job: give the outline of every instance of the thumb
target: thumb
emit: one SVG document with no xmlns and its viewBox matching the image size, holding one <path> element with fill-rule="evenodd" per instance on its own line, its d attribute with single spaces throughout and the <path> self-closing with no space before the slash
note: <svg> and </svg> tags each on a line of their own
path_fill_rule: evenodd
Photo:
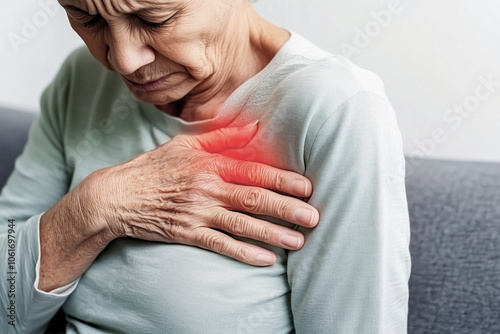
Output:
<svg viewBox="0 0 500 334">
<path fill-rule="evenodd" d="M 258 128 L 258 119 L 257 121 L 248 125 L 240 127 L 234 127 L 222 128 L 205 134 L 194 136 L 190 136 L 190 141 L 192 148 L 203 150 L 210 153 L 217 153 L 229 149 L 237 149 L 246 146 L 253 138 L 257 132 Z"/>
</svg>

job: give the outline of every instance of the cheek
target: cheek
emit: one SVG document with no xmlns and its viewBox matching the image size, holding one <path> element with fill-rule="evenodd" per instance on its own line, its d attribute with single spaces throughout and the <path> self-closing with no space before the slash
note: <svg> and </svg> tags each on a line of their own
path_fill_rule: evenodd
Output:
<svg viewBox="0 0 500 334">
<path fill-rule="evenodd" d="M 109 69 L 109 63 L 107 59 L 108 48 L 106 44 L 103 39 L 98 37 L 98 35 L 93 35 L 82 37 L 82 38 L 93 57 L 97 60 L 104 66 Z"/>
<path fill-rule="evenodd" d="M 175 39 L 171 38 L 163 39 L 153 47 L 165 58 L 169 61 L 184 67 L 195 80 L 202 80 L 213 74 L 214 70 L 215 58 L 211 56 L 210 47 L 201 37 L 200 34 L 192 34 L 184 33 L 177 36 L 183 36 Z"/>
<path fill-rule="evenodd" d="M 107 59 L 108 48 L 105 43 L 101 43 L 97 42 L 94 40 L 84 40 L 84 41 L 86 45 L 93 57 L 101 63 L 105 68 L 110 69 L 110 65 Z"/>
</svg>

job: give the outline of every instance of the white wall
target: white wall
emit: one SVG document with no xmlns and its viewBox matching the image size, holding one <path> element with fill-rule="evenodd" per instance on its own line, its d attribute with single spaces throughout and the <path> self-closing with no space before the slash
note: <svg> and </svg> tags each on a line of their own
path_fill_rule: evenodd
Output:
<svg viewBox="0 0 500 334">
<path fill-rule="evenodd" d="M 38 111 L 38 101 L 42 91 L 55 75 L 64 58 L 76 47 L 83 44 L 77 35 L 70 28 L 64 11 L 55 0 L 29 0 L 27 1 L 3 1 L 2 6 L 2 20 L 0 20 L 0 71 L 1 75 L 0 88 L 0 104 L 34 111 Z"/>
<path fill-rule="evenodd" d="M 493 161 L 500 161 L 500 150 L 496 144 L 500 142 L 500 28 L 497 23 L 500 4 L 497 0 L 413 0 L 259 0 L 254 6 L 263 16 L 283 27 L 296 31 L 331 52 L 343 54 L 354 62 L 379 74 L 385 82 L 387 92 L 396 109 L 406 153 L 415 156 L 414 163 L 418 165 L 418 157 L 423 156 L 438 158 Z M 8 1 L 2 5 L 3 19 L 0 23 L 0 70 L 3 78 L 0 84 L 0 104 L 36 111 L 40 93 L 54 75 L 65 56 L 81 42 L 70 29 L 62 9 L 52 14 L 56 0 Z M 22 36 L 26 20 L 39 25 L 38 31 L 26 36 L 26 44 L 12 45 L 13 33 Z M 39 4 L 50 4 L 48 10 Z M 485 84 L 489 80 L 494 84 Z"/>
</svg>

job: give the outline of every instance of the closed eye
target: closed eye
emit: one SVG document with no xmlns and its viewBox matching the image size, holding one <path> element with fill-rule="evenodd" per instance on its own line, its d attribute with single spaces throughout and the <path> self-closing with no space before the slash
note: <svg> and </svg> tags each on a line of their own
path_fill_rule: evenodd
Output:
<svg viewBox="0 0 500 334">
<path fill-rule="evenodd" d="M 165 20 L 161 22 L 151 22 L 144 19 L 138 16 L 136 16 L 136 17 L 142 24 L 148 28 L 153 29 L 155 30 L 160 29 L 170 21 L 174 16 L 173 14 L 172 16 Z"/>
<path fill-rule="evenodd" d="M 85 28 L 91 28 L 98 25 L 99 24 L 104 22 L 104 20 L 101 15 L 97 14 L 99 15 L 93 15 L 92 14 L 91 19 L 84 23 L 83 24 Z"/>
<path fill-rule="evenodd" d="M 71 11 L 71 16 L 75 18 L 78 22 L 79 20 L 85 29 L 94 29 L 101 24 L 106 22 L 104 18 L 100 14 L 92 15 L 82 10 L 72 6 L 67 6 L 67 10 Z M 172 15 L 165 20 L 160 22 L 152 22 L 146 19 L 141 15 L 130 14 L 129 17 L 130 19 L 134 20 L 145 28 L 153 30 L 158 30 L 162 28 L 174 18 L 175 14 Z"/>
</svg>

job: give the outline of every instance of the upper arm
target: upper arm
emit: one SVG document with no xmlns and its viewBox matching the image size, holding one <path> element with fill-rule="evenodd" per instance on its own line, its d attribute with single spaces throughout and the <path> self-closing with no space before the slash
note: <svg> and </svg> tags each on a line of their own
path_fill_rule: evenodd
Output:
<svg viewBox="0 0 500 334">
<path fill-rule="evenodd" d="M 320 224 L 312 230 L 300 228 L 306 237 L 306 244 L 301 250 L 289 253 L 288 274 L 291 289 L 291 304 L 297 333 L 400 333 L 406 330 L 409 270 L 410 266 L 409 247 L 409 224 L 404 183 L 394 181 L 393 175 L 401 172 L 404 162 L 399 131 L 391 105 L 386 98 L 367 91 L 361 91 L 348 100 L 328 116 L 314 137 L 310 152 L 306 158 L 306 175 L 314 184 L 314 193 L 308 202 L 320 211 Z"/>
<path fill-rule="evenodd" d="M 31 127 L 27 143 L 20 157 L 16 160 L 15 167 L 0 195 L 0 221 L 6 221 L 6 219 L 15 219 L 20 223 L 37 214 L 44 212 L 62 197 L 68 191 L 68 180 L 71 170 L 66 166 L 63 145 L 63 138 L 62 125 L 64 121 L 66 80 L 65 79 L 66 74 L 63 67 L 56 79 L 44 92 L 41 99 L 41 115 Z M 4 232 L 5 224 L 0 224 L 0 233 Z"/>
</svg>

